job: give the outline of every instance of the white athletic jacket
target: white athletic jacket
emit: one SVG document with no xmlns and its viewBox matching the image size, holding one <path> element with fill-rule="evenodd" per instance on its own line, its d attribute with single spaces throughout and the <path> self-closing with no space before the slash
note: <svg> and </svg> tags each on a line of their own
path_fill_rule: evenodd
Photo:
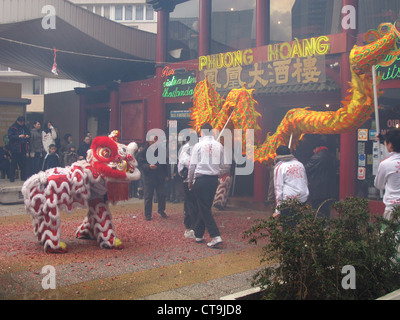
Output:
<svg viewBox="0 0 400 320">
<path fill-rule="evenodd" d="M 303 203 L 307 201 L 309 195 L 308 182 L 306 172 L 303 164 L 296 159 L 293 159 L 289 161 L 281 161 L 276 164 L 274 171 L 274 180 L 276 201 L 276 205 L 279 206 L 284 200 L 293 199 L 297 199 Z"/>
<path fill-rule="evenodd" d="M 400 153 L 393 152 L 389 154 L 388 158 L 387 158 L 380 163 L 374 184 L 376 188 L 381 190 L 385 190 L 383 201 L 386 207 L 384 211 L 392 211 L 395 206 L 400 205 Z"/>
</svg>

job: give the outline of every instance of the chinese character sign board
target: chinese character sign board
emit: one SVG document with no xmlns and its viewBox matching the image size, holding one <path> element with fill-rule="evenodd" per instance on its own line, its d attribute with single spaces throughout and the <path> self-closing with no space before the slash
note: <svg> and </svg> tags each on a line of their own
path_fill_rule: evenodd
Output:
<svg viewBox="0 0 400 320">
<path fill-rule="evenodd" d="M 326 80 L 325 67 L 325 55 L 339 53 L 346 49 L 341 46 L 336 44 L 343 42 L 339 36 L 332 35 L 300 40 L 296 39 L 295 41 L 236 51 L 203 56 L 199 57 L 199 80 L 202 81 L 206 78 L 217 91 L 226 91 L 241 87 L 245 85 L 249 89 L 258 89 L 268 87 L 286 86 L 302 84 L 307 84 L 324 83 Z M 335 43 L 334 47 L 331 43 Z"/>
</svg>

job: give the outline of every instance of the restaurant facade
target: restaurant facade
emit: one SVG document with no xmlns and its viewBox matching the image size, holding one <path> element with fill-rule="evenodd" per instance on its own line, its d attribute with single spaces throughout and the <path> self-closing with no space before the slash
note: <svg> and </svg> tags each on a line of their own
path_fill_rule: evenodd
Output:
<svg viewBox="0 0 400 320">
<path fill-rule="evenodd" d="M 166 132 L 173 127 L 178 132 L 189 127 L 194 88 L 198 82 L 207 78 L 220 95 L 226 97 L 230 90 L 244 86 L 249 89 L 254 89 L 254 98 L 258 102 L 257 111 L 263 116 L 259 123 L 262 130 L 255 137 L 257 143 L 262 143 L 269 132 L 274 132 L 288 110 L 295 108 L 307 107 L 317 111 L 334 111 L 341 107 L 341 101 L 347 96 L 351 77 L 349 61 L 349 53 L 353 46 L 363 44 L 365 33 L 383 22 L 392 22 L 399 18 L 400 7 L 397 1 L 387 1 L 349 0 L 319 1 L 313 0 L 287 1 L 287 7 L 280 7 L 284 1 L 264 0 L 245 1 L 205 0 L 191 0 L 173 6 L 165 4 L 169 1 L 150 1 L 158 13 L 157 62 L 153 78 L 104 86 L 97 86 L 77 90 L 80 97 L 80 137 L 88 130 L 101 135 L 115 129 L 120 130 L 122 142 L 134 141 L 144 143 L 149 130 L 159 128 Z M 333 197 L 342 199 L 351 195 L 377 196 L 365 190 L 370 184 L 375 165 L 373 139 L 376 125 L 372 118 L 359 130 L 339 135 L 326 136 L 326 143 L 338 161 L 337 180 L 333 182 L 337 187 L 337 193 Z M 390 67 L 377 67 L 378 74 L 382 76 L 381 89 L 386 91 L 380 99 L 382 132 L 400 124 L 400 60 Z M 234 195 L 251 197 L 257 202 L 265 201 L 268 188 L 268 167 L 264 164 L 256 163 L 251 176 L 237 176 Z M 305 137 L 294 153 L 305 163 L 311 155 L 317 137 L 311 135 Z M 195 9 L 193 16 L 188 17 L 189 11 Z"/>
</svg>

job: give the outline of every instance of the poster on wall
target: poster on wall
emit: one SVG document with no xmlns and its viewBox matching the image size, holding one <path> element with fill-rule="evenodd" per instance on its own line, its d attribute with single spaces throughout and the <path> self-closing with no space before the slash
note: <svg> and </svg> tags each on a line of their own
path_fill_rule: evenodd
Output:
<svg viewBox="0 0 400 320">
<path fill-rule="evenodd" d="M 366 165 L 366 155 L 364 154 L 359 154 L 358 161 L 358 165 L 361 167 L 365 167 Z"/>
<path fill-rule="evenodd" d="M 365 180 L 366 178 L 366 168 L 364 167 L 359 167 L 358 170 L 358 174 L 357 176 L 358 180 Z"/>
<path fill-rule="evenodd" d="M 368 129 L 358 129 L 358 141 L 368 141 Z"/>
<path fill-rule="evenodd" d="M 385 158 L 385 151 L 386 147 L 378 142 L 374 142 L 373 145 L 373 152 L 372 156 L 373 158 L 372 173 L 375 177 L 376 176 L 378 169 L 378 168 L 380 161 L 384 160 Z M 380 150 L 381 154 L 380 156 L 380 160 L 379 162 L 378 154 L 378 149 L 380 146 Z"/>
</svg>

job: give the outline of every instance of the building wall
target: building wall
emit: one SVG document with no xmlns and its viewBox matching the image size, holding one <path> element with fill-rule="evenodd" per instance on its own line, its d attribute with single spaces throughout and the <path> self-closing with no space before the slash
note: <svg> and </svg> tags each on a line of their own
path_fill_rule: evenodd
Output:
<svg viewBox="0 0 400 320">
<path fill-rule="evenodd" d="M 157 33 L 157 15 L 152 9 L 151 5 L 146 5 L 146 0 L 120 0 L 116 1 L 104 0 L 71 0 L 71 2 L 104 17 L 127 26 L 154 33 Z M 118 6 L 121 11 L 121 17 L 117 18 L 117 8 Z M 129 15 L 126 14 L 129 10 Z"/>
<path fill-rule="evenodd" d="M 17 117 L 25 114 L 25 105 L 8 105 L 0 104 L 0 145 L 5 145 L 3 138 L 7 133 L 10 126 L 16 121 Z M 21 86 L 20 84 L 0 82 L 0 98 L 21 98 Z"/>
<path fill-rule="evenodd" d="M 125 83 L 121 83 L 119 87 L 119 129 L 121 132 L 121 140 L 126 143 L 133 140 L 138 143 L 142 143 L 146 141 L 146 135 L 149 130 L 156 128 L 155 121 L 157 115 L 154 109 L 157 102 L 157 97 L 155 93 L 155 79 L 150 79 L 148 80 L 138 81 Z"/>
<path fill-rule="evenodd" d="M 63 138 L 66 133 L 72 134 L 74 144 L 78 147 L 80 142 L 79 139 L 79 96 L 73 91 L 68 91 L 66 92 L 56 93 L 52 94 L 48 94 L 44 96 L 44 103 L 45 107 L 44 112 L 44 122 L 48 120 L 52 121 L 54 126 L 58 129 L 58 133 L 61 140 L 61 144 L 63 144 L 64 140 Z"/>
</svg>

